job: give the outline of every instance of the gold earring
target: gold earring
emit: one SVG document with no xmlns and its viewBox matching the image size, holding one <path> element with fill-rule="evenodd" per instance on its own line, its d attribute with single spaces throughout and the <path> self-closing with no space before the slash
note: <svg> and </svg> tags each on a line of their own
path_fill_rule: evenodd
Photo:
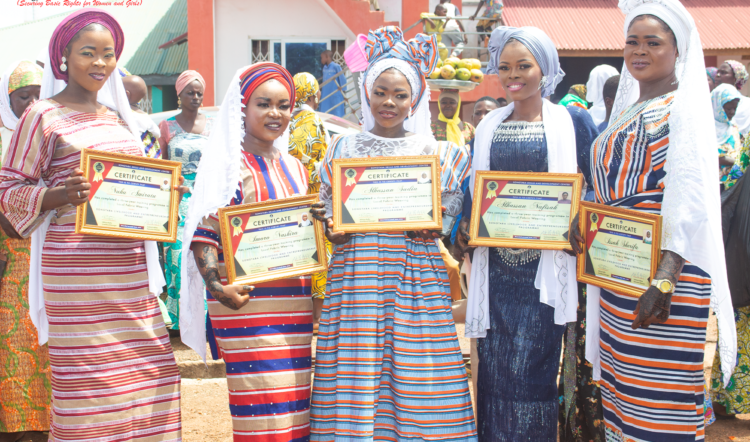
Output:
<svg viewBox="0 0 750 442">
<path fill-rule="evenodd" d="M 178 108 L 181 108 L 181 100 L 179 96 L 178 97 L 178 101 L 177 105 L 178 103 Z"/>
</svg>

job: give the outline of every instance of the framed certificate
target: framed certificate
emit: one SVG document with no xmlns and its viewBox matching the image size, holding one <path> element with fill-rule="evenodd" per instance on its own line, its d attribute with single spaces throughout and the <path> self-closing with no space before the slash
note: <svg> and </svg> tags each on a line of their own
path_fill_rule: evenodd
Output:
<svg viewBox="0 0 750 442">
<path fill-rule="evenodd" d="M 582 174 L 570 174 L 490 171 L 477 171 L 473 196 L 469 245 L 493 247 L 560 250 L 570 247 L 567 237 L 570 221 L 578 210 L 583 181 Z"/>
<path fill-rule="evenodd" d="M 179 194 L 175 189 L 179 184 L 181 173 L 181 163 L 177 162 L 94 150 L 85 148 L 81 153 L 81 169 L 84 173 L 84 177 L 91 185 L 88 202 L 77 206 L 75 233 L 119 237 L 175 243 L 177 233 Z"/>
<path fill-rule="evenodd" d="M 362 232 L 384 232 L 418 230 L 442 230 L 442 220 L 440 175 L 441 171 L 439 157 L 425 155 L 404 157 L 380 157 L 333 160 L 333 230 L 347 233 Z"/>
<path fill-rule="evenodd" d="M 656 271 L 661 255 L 661 216 L 582 201 L 579 217 L 579 227 L 584 240 L 583 255 L 578 257 L 577 276 L 578 281 L 591 284 L 624 295 L 640 297 L 650 285 Z"/>
<path fill-rule="evenodd" d="M 253 284 L 316 273 L 327 269 L 327 254 L 322 223 L 313 219 L 309 211 L 312 204 L 318 201 L 317 194 L 227 207 L 219 209 L 218 213 L 228 284 Z"/>
</svg>

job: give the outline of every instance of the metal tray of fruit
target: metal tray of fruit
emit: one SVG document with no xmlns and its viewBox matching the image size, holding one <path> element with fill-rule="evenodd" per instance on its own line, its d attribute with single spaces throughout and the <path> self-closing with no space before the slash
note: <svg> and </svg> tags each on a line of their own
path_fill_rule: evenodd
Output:
<svg viewBox="0 0 750 442">
<path fill-rule="evenodd" d="M 470 81 L 454 80 L 436 79 L 427 79 L 427 82 L 431 89 L 431 90 L 444 89 L 452 89 L 457 90 L 460 92 L 468 92 L 473 90 L 479 83 L 474 82 Z"/>
</svg>

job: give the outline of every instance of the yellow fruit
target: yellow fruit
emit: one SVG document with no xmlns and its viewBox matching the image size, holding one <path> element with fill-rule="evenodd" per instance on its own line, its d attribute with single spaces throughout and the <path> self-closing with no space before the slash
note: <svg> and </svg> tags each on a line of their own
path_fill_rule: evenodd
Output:
<svg viewBox="0 0 750 442">
<path fill-rule="evenodd" d="M 480 83 L 482 82 L 484 78 L 484 74 L 478 69 L 473 69 L 469 72 L 471 73 L 470 80 L 471 81 L 476 83 Z"/>
<path fill-rule="evenodd" d="M 471 69 L 481 69 L 482 65 L 480 60 L 478 59 L 471 59 L 472 63 L 472 65 Z"/>
<path fill-rule="evenodd" d="M 454 78 L 456 74 L 456 71 L 452 65 L 448 64 L 446 64 L 441 68 L 441 72 L 440 72 L 443 79 L 450 80 Z"/>
<path fill-rule="evenodd" d="M 465 68 L 459 68 L 456 72 L 455 78 L 458 80 L 465 81 L 469 81 L 472 76 L 472 74 L 469 69 Z"/>
<path fill-rule="evenodd" d="M 464 68 L 469 70 L 473 68 L 473 62 L 469 59 L 463 59 L 459 61 L 458 67 L 459 69 Z"/>
<path fill-rule="evenodd" d="M 449 52 L 447 48 L 444 43 L 439 43 L 438 46 L 440 60 L 444 60 L 448 58 Z"/>
<path fill-rule="evenodd" d="M 446 65 L 450 64 L 454 69 L 458 69 L 459 68 L 459 64 L 461 61 L 460 59 L 453 57 L 452 57 L 444 60 L 444 65 Z"/>
<path fill-rule="evenodd" d="M 438 59 L 436 67 L 437 68 L 439 69 L 440 68 L 443 66 L 443 61 L 440 59 Z"/>
<path fill-rule="evenodd" d="M 439 68 L 437 68 L 431 72 L 429 76 L 430 79 L 439 79 L 441 76 L 441 69 Z"/>
</svg>

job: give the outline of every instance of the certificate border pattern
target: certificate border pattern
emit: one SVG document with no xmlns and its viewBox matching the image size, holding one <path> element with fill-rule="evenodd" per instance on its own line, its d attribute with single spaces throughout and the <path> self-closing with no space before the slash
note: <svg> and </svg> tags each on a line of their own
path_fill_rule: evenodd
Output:
<svg viewBox="0 0 750 442">
<path fill-rule="evenodd" d="M 441 169 L 439 155 L 419 155 L 415 156 L 374 157 L 333 159 L 333 189 L 333 231 L 347 233 L 390 232 L 397 232 L 417 230 L 442 230 L 441 187 Z M 341 221 L 342 213 L 342 200 L 337 196 L 341 195 L 340 187 L 342 186 L 341 169 L 351 167 L 362 167 L 419 165 L 430 164 L 431 168 L 433 191 L 432 199 L 433 207 L 433 222 L 422 221 L 418 222 L 409 221 L 361 223 L 343 225 Z"/>
<path fill-rule="evenodd" d="M 469 246 L 534 249 L 557 250 L 570 249 L 568 240 L 559 241 L 520 239 L 486 238 L 478 236 L 479 228 L 482 195 L 485 180 L 501 180 L 516 181 L 523 180 L 543 182 L 571 184 L 573 188 L 571 198 L 570 223 L 579 209 L 583 182 L 583 175 L 578 173 L 574 174 L 554 173 L 494 171 L 477 171 L 473 192 L 472 215 L 470 225 L 470 237 Z"/>
<path fill-rule="evenodd" d="M 608 216 L 612 216 L 628 220 L 651 225 L 653 233 L 651 259 L 650 280 L 653 280 L 661 258 L 662 215 L 646 213 L 584 201 L 581 205 L 579 216 L 579 229 L 584 241 L 582 245 L 583 252 L 577 259 L 577 281 L 594 285 L 607 290 L 623 295 L 639 298 L 647 289 L 636 288 L 629 285 L 605 279 L 585 272 L 586 257 L 588 253 L 586 246 L 588 233 L 585 228 L 585 222 L 591 213 Z"/>
<path fill-rule="evenodd" d="M 76 207 L 76 218 L 75 233 L 142 240 L 152 240 L 161 242 L 172 243 L 176 242 L 178 222 L 178 213 L 180 200 L 179 193 L 176 189 L 179 184 L 182 166 L 181 162 L 158 159 L 154 159 L 132 155 L 110 152 L 106 152 L 89 149 L 83 149 L 81 153 L 80 167 L 84 174 L 84 179 L 90 183 L 93 177 L 89 176 L 89 167 L 92 161 L 100 160 L 116 162 L 155 169 L 170 171 L 172 178 L 168 228 L 166 233 L 138 233 L 130 229 L 112 227 L 94 226 L 85 223 L 85 214 L 88 201 Z"/>
<path fill-rule="evenodd" d="M 228 284 L 255 284 L 289 278 L 309 275 L 323 271 L 327 271 L 327 249 L 325 245 L 323 223 L 313 218 L 317 253 L 319 258 L 318 264 L 302 266 L 290 269 L 284 269 L 239 277 L 236 276 L 236 270 L 234 264 L 234 252 L 231 246 L 232 242 L 230 218 L 234 216 L 250 212 L 263 211 L 281 209 L 303 205 L 311 205 L 318 202 L 318 195 L 303 195 L 277 200 L 272 200 L 226 207 L 218 209 L 218 215 L 220 226 L 220 234 L 222 239 L 224 260 Z"/>
</svg>

